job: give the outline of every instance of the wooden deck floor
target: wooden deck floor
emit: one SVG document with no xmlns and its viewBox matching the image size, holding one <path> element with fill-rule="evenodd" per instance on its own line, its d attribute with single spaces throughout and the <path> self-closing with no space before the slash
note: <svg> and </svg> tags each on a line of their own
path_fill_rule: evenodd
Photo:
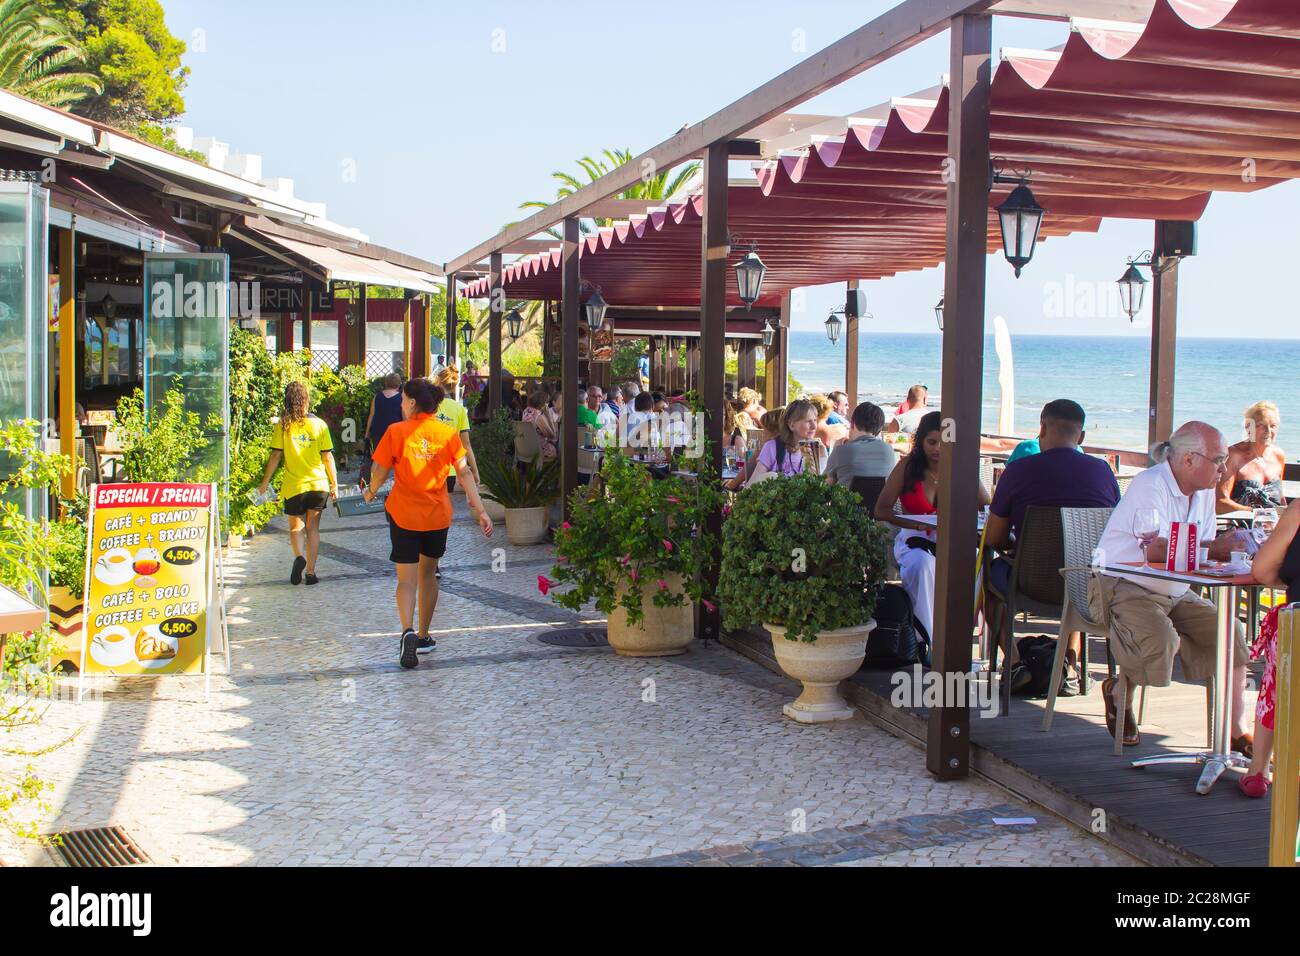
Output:
<svg viewBox="0 0 1300 956">
<path fill-rule="evenodd" d="M 1237 788 L 1238 771 L 1226 771 L 1209 795 L 1198 795 L 1194 788 L 1201 767 L 1185 764 L 1142 768 L 1129 766 L 1135 756 L 1203 749 L 1206 735 L 1206 702 L 1204 685 L 1182 683 L 1177 672 L 1170 688 L 1149 689 L 1140 747 L 1128 748 L 1123 758 L 1112 755 L 1113 740 L 1106 730 L 1099 683 L 1106 674 L 1104 642 L 1092 642 L 1090 670 L 1096 679 L 1085 697 L 1060 698 L 1051 732 L 1040 731 L 1046 701 L 1014 698 L 1009 717 L 971 718 L 972 766 L 977 773 L 1083 827 L 1092 829 L 1098 807 L 1105 812 L 1105 832 L 1098 835 L 1142 860 L 1157 865 L 1266 866 L 1270 800 L 1246 799 Z M 872 720 L 924 748 L 926 720 L 924 709 L 902 709 L 892 706 L 893 672 L 862 670 L 844 685 L 847 696 Z M 766 633 L 726 635 L 724 644 L 778 672 Z M 1053 629 L 1029 627 L 1026 633 L 1051 633 Z"/>
</svg>

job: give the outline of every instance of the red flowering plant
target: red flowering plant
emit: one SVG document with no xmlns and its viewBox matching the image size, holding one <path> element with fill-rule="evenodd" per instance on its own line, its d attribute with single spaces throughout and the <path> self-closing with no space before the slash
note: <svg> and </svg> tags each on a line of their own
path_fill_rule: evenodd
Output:
<svg viewBox="0 0 1300 956">
<path fill-rule="evenodd" d="M 714 606 L 703 586 L 705 568 L 720 557 L 720 540 L 703 532 L 707 518 L 721 510 L 723 491 L 707 449 L 701 458 L 677 457 L 675 468 L 696 474 L 656 477 L 649 468 L 612 449 L 606 454 L 601 470 L 604 492 L 589 498 L 581 488 L 571 500 L 571 518 L 554 533 L 557 561 L 549 577 L 539 576 L 539 590 L 566 608 L 579 610 L 591 602 L 605 615 L 622 606 L 631 626 L 643 619 L 642 601 L 647 595 L 658 608 L 699 601 Z"/>
</svg>

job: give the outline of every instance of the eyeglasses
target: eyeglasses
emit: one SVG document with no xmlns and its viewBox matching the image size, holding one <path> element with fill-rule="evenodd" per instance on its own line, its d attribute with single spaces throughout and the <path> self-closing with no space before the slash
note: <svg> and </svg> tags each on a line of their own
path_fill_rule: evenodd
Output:
<svg viewBox="0 0 1300 956">
<path fill-rule="evenodd" d="M 1195 455 L 1213 463 L 1217 469 L 1225 469 L 1229 458 L 1227 455 L 1211 458 L 1210 457 L 1198 452 L 1191 452 Z"/>
</svg>

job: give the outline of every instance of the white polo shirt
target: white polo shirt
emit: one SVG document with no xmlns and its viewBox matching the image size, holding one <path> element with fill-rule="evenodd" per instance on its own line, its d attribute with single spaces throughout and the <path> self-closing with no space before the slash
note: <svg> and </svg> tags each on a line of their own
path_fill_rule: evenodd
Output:
<svg viewBox="0 0 1300 956">
<path fill-rule="evenodd" d="M 1182 494 L 1169 464 L 1165 462 L 1145 470 L 1134 476 L 1127 490 L 1109 520 L 1100 542 L 1101 558 L 1107 564 L 1143 562 L 1144 556 L 1134 531 L 1135 517 L 1139 510 L 1154 509 L 1160 517 L 1160 536 L 1168 539 L 1173 521 L 1192 522 L 1197 526 L 1198 547 L 1206 546 L 1217 534 L 1215 489 L 1196 491 L 1190 497 Z M 1156 593 L 1178 598 L 1187 591 L 1189 586 L 1181 583 L 1126 575 L 1118 575 Z"/>
</svg>

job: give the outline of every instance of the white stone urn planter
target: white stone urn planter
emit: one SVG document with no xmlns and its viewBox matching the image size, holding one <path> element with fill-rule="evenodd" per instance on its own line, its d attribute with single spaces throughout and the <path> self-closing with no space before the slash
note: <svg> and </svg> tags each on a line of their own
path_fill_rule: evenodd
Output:
<svg viewBox="0 0 1300 956">
<path fill-rule="evenodd" d="M 536 507 L 532 508 L 504 508 L 504 518 L 508 540 L 515 545 L 530 545 L 544 542 L 549 525 L 548 507 Z"/>
<path fill-rule="evenodd" d="M 653 602 L 651 588 L 643 586 L 642 608 L 645 616 L 636 626 L 628 625 L 626 611 L 617 606 L 608 618 L 608 640 L 611 647 L 621 656 L 638 657 L 670 656 L 685 653 L 694 635 L 694 606 L 689 601 L 681 606 L 658 607 Z M 673 592 L 682 591 L 682 580 L 679 574 L 665 574 L 664 581 Z M 626 591 L 621 585 L 617 590 L 619 601 Z"/>
<path fill-rule="evenodd" d="M 814 643 L 787 639 L 785 626 L 770 624 L 765 625 L 771 636 L 775 657 L 783 672 L 803 683 L 803 692 L 793 703 L 783 705 L 783 714 L 800 723 L 818 723 L 848 719 L 854 715 L 854 710 L 839 693 L 838 684 L 853 675 L 864 662 L 868 634 L 877 626 L 873 619 L 862 625 L 819 633 Z"/>
<path fill-rule="evenodd" d="M 496 500 L 481 496 L 480 498 L 484 511 L 494 524 L 499 525 L 505 521 L 506 517 L 506 508 Z"/>
</svg>

